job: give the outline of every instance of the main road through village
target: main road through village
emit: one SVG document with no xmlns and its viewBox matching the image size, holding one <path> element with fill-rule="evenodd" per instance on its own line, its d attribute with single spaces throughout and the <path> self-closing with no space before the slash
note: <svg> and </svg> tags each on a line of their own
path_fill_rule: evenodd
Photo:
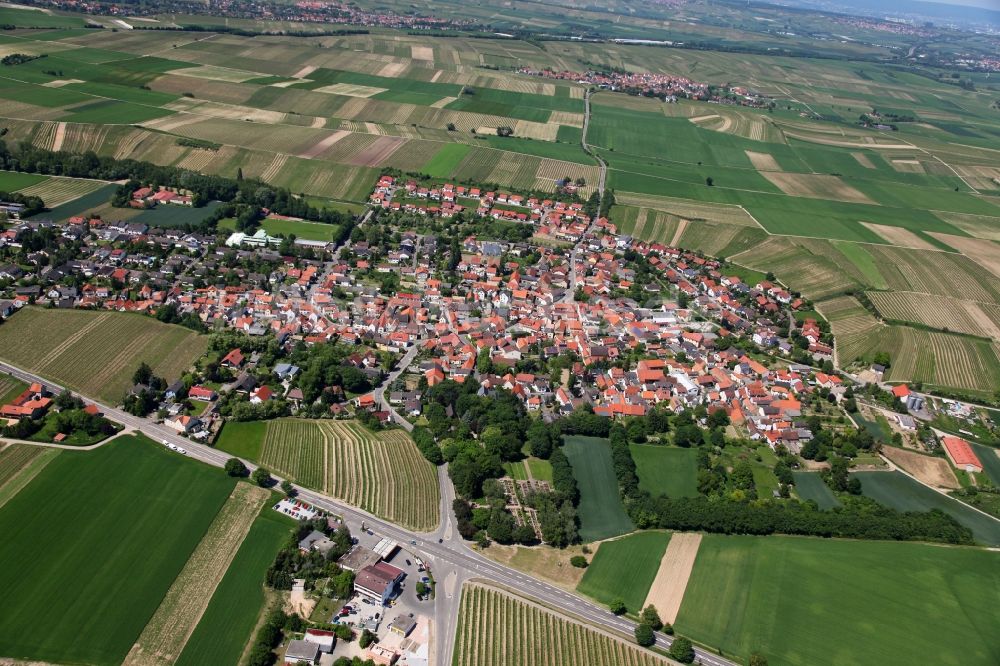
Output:
<svg viewBox="0 0 1000 666">
<path fill-rule="evenodd" d="M 439 467 L 439 478 L 441 493 L 441 519 L 438 529 L 428 533 L 411 532 L 357 508 L 306 488 L 296 487 L 300 499 L 344 518 L 352 529 L 358 530 L 362 522 L 376 533 L 394 540 L 429 564 L 436 583 L 433 635 L 432 662 L 442 666 L 451 665 L 462 584 L 470 580 L 479 580 L 496 585 L 596 627 L 624 636 L 633 635 L 635 623 L 568 591 L 491 560 L 468 547 L 454 528 L 451 508 L 454 492 L 445 467 Z M 173 429 L 81 395 L 84 400 L 97 406 L 105 416 L 149 437 L 158 443 L 169 442 L 185 449 L 190 457 L 221 468 L 232 455 L 179 436 Z M 63 388 L 50 380 L 5 363 L 0 363 L 0 370 L 28 383 L 39 382 L 58 392 Z M 733 662 L 711 653 L 695 648 L 697 662 L 710 666 L 736 666 Z M 667 650 L 673 640 L 668 636 L 656 634 L 656 647 Z M 249 469 L 255 469 L 256 464 L 243 460 Z"/>
</svg>

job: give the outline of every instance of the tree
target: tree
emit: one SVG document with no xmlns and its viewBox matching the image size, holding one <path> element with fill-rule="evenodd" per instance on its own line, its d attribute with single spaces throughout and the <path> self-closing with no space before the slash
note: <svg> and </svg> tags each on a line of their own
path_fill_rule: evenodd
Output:
<svg viewBox="0 0 1000 666">
<path fill-rule="evenodd" d="M 153 373 L 151 367 L 143 361 L 134 373 L 132 378 L 133 384 L 137 384 L 148 385 L 152 379 Z"/>
<path fill-rule="evenodd" d="M 282 491 L 286 496 L 291 497 L 296 493 L 295 489 L 293 485 L 290 481 L 286 479 L 281 482 L 280 486 Z"/>
<path fill-rule="evenodd" d="M 683 637 L 677 637 L 673 642 L 668 652 L 668 656 L 673 659 L 682 663 L 689 664 L 693 662 L 695 657 L 693 646 L 689 640 Z"/>
<path fill-rule="evenodd" d="M 642 612 L 641 616 L 642 622 L 649 625 L 654 630 L 659 630 L 664 626 L 656 608 L 650 603 Z"/>
<path fill-rule="evenodd" d="M 509 137 L 513 135 L 514 131 L 511 127 L 507 126 L 499 126 L 496 131 L 497 136 L 504 137 Z"/>
<path fill-rule="evenodd" d="M 446 127 L 448 131 L 455 131 L 456 129 L 455 123 L 451 122 L 447 123 Z"/>
<path fill-rule="evenodd" d="M 415 587 L 415 591 L 418 597 L 422 597 L 426 596 L 429 592 L 429 588 L 423 581 L 418 581 Z"/>
<path fill-rule="evenodd" d="M 626 604 L 622 598 L 618 597 L 618 598 L 613 599 L 609 605 L 609 608 L 612 613 L 616 615 L 623 615 L 627 610 Z"/>
<path fill-rule="evenodd" d="M 229 458 L 224 465 L 224 470 L 229 476 L 236 477 L 243 477 L 247 475 L 247 468 L 238 458 Z"/>
<path fill-rule="evenodd" d="M 762 653 L 754 651 L 750 656 L 747 663 L 747 666 L 768 666 L 768 661 L 766 657 Z"/>
<path fill-rule="evenodd" d="M 585 557 L 581 555 L 571 557 L 570 561 L 571 565 L 577 568 L 585 568 L 588 566 L 588 562 Z"/>
<path fill-rule="evenodd" d="M 359 646 L 363 649 L 368 648 L 372 643 L 376 641 L 376 635 L 368 630 L 369 629 L 364 629 L 359 639 Z"/>
<path fill-rule="evenodd" d="M 710 187 L 714 186 L 714 179 L 711 177 L 707 177 L 706 180 L 706 184 L 709 188 Z"/>
<path fill-rule="evenodd" d="M 653 629 L 647 624 L 643 622 L 639 624 L 635 627 L 635 639 L 638 645 L 645 647 L 651 647 L 655 642 L 655 637 Z"/>
<path fill-rule="evenodd" d="M 251 481 L 261 487 L 267 487 L 271 485 L 272 481 L 270 474 L 266 469 L 260 467 L 255 469 L 251 475 Z"/>
</svg>

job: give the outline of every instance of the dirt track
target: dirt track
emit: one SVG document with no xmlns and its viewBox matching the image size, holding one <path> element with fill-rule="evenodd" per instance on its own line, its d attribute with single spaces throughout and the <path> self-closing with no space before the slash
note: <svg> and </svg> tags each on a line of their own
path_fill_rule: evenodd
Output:
<svg viewBox="0 0 1000 666">
<path fill-rule="evenodd" d="M 690 578 L 702 537 L 702 534 L 674 533 L 663 556 L 656 576 L 645 601 L 646 606 L 651 605 L 655 606 L 661 619 L 665 622 L 674 623 L 680 608 L 688 582 Z"/>
</svg>

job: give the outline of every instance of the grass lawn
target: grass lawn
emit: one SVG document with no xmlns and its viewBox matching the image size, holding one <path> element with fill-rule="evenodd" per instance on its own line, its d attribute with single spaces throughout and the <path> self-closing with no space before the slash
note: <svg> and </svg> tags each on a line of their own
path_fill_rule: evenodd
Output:
<svg viewBox="0 0 1000 666">
<path fill-rule="evenodd" d="M 584 542 L 597 541 L 626 533 L 636 529 L 625 512 L 620 499 L 617 480 L 614 474 L 610 445 L 606 439 L 580 436 L 566 436 L 564 450 L 571 463 L 580 491 L 581 498 L 578 509 L 581 524 L 580 535 Z"/>
<path fill-rule="evenodd" d="M 264 601 L 264 575 L 294 526 L 294 521 L 272 509 L 273 502 L 268 502 L 261 510 L 226 573 L 216 589 L 209 604 L 176 663 L 180 666 L 210 663 L 217 664 L 236 664 L 249 640 Z"/>
<path fill-rule="evenodd" d="M 662 558 L 670 539 L 670 532 L 646 531 L 602 543 L 577 588 L 578 591 L 606 604 L 617 598 L 623 598 L 629 613 L 639 613 L 658 570 Z"/>
<path fill-rule="evenodd" d="M 4 536 L 4 547 L 0 552 L 0 589 L 4 590 L 5 613 L 0 614 L 0 655 L 58 663 L 120 664 L 230 493 L 236 482 L 219 471 L 173 454 L 143 437 L 124 437 L 87 453 L 63 451 L 0 510 L 0 531 Z"/>
<path fill-rule="evenodd" d="M 527 470 L 523 461 L 516 461 L 514 462 L 507 462 L 503 464 L 505 472 L 508 476 L 516 480 L 527 480 Z"/>
<path fill-rule="evenodd" d="M 665 494 L 669 497 L 698 497 L 697 484 L 697 450 L 662 446 L 632 444 L 630 449 L 637 468 L 641 489 L 646 490 L 654 496 Z"/>
<path fill-rule="evenodd" d="M 553 479 L 552 468 L 548 460 L 530 457 L 525 460 L 532 477 L 536 480 L 546 481 L 551 483 Z"/>
<path fill-rule="evenodd" d="M 217 448 L 242 458 L 255 461 L 259 460 L 268 422 L 262 421 L 239 422 L 227 421 L 223 428 L 215 445 Z"/>
<path fill-rule="evenodd" d="M 21 189 L 32 186 L 47 180 L 48 176 L 34 174 L 5 171 L 0 171 L 0 192 L 14 192 Z"/>
<path fill-rule="evenodd" d="M 1000 546 L 1000 521 L 977 512 L 958 501 L 941 494 L 923 485 L 902 473 L 895 472 L 858 472 L 854 473 L 861 481 L 864 494 L 885 505 L 900 511 L 926 511 L 938 509 L 954 517 L 958 522 L 972 530 L 977 541 L 992 546 Z"/>
<path fill-rule="evenodd" d="M 801 472 L 797 471 L 793 473 L 796 491 L 802 501 L 812 500 L 816 502 L 820 509 L 824 510 L 834 508 L 840 504 L 830 488 L 823 480 L 818 472 Z"/>
<path fill-rule="evenodd" d="M 746 657 L 755 649 L 764 653 L 772 666 L 812 666 L 816 664 L 934 664 L 962 666 L 997 664 L 1000 656 L 995 630 L 1000 624 L 1000 607 L 995 603 L 1000 583 L 1000 554 L 983 550 L 911 543 L 835 540 L 773 536 L 763 537 L 707 535 L 703 540 L 675 627 L 678 632 L 713 648 L 722 648 L 726 655 Z"/>
</svg>

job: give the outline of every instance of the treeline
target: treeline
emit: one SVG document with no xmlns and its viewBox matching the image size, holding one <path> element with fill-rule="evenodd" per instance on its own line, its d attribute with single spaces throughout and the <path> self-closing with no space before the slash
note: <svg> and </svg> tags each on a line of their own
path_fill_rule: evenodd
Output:
<svg viewBox="0 0 1000 666">
<path fill-rule="evenodd" d="M 13 53 L 5 56 L 0 60 L 0 64 L 7 66 L 14 66 L 26 63 L 35 60 L 47 57 L 46 54 L 33 55 L 18 53 Z"/>
<path fill-rule="evenodd" d="M 16 152 L 10 150 L 4 141 L 0 141 L 0 169 L 15 171 L 114 181 L 125 180 L 137 184 L 175 188 L 191 192 L 193 206 L 203 206 L 213 200 L 240 205 L 258 211 L 263 208 L 282 215 L 297 217 L 319 222 L 339 225 L 341 240 L 349 234 L 354 222 L 354 216 L 333 210 L 313 208 L 305 199 L 294 196 L 287 188 L 272 186 L 255 179 L 230 178 L 214 175 L 207 175 L 175 167 L 155 165 L 149 162 L 100 156 L 91 151 L 80 154 L 50 151 L 36 147 L 26 140 L 19 143 Z"/>
<path fill-rule="evenodd" d="M 24 208 L 22 212 L 22 217 L 29 217 L 42 211 L 45 209 L 43 200 L 40 197 L 22 194 L 17 192 L 6 192 L 0 191 L 0 201 L 10 203 L 22 204 Z"/>
</svg>

